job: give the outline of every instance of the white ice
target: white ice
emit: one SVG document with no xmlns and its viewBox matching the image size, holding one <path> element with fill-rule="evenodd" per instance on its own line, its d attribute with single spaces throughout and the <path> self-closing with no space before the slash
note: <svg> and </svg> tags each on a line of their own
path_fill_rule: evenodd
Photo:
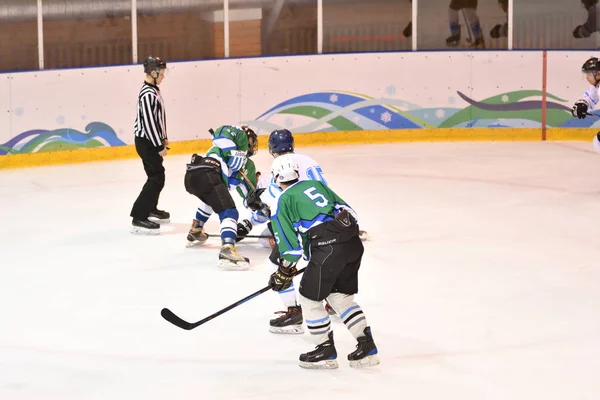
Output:
<svg viewBox="0 0 600 400">
<path fill-rule="evenodd" d="M 162 319 L 160 310 L 167 306 L 187 320 L 198 320 L 265 286 L 268 280 L 267 251 L 253 238 L 239 243 L 239 252 L 250 257 L 254 268 L 243 273 L 217 270 L 218 239 L 203 248 L 186 249 L 185 236 L 195 213 L 196 199 L 184 191 L 183 178 L 187 156 L 167 156 L 167 183 L 158 206 L 171 212 L 173 223 L 158 237 L 131 235 L 129 211 L 145 179 L 140 160 L 132 160 L 0 171 L 0 203 L 3 216 L 0 231 L 0 399 L 103 399 L 400 399 L 597 400 L 600 395 L 600 158 L 588 143 L 417 143 L 341 146 L 300 149 L 320 161 L 331 187 L 358 211 L 362 228 L 370 232 L 361 269 L 358 302 L 363 307 L 380 353 L 381 365 L 370 369 L 352 370 L 345 359 L 356 343 L 338 319 L 333 324 L 341 368 L 328 371 L 307 371 L 296 366 L 299 353 L 314 349 L 309 335 L 284 336 L 268 333 L 268 320 L 282 307 L 276 294 L 270 291 L 194 330 L 185 332 Z M 255 157 L 260 170 L 267 174 L 271 158 L 265 149 Z M 215 215 L 208 224 L 210 232 L 219 232 Z"/>
</svg>

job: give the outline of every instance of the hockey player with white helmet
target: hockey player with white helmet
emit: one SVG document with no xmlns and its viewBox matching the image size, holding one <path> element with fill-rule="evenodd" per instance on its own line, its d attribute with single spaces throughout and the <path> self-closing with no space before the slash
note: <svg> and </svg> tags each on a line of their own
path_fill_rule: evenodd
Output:
<svg viewBox="0 0 600 400">
<path fill-rule="evenodd" d="M 344 324 L 357 341 L 356 350 L 349 354 L 347 358 L 351 367 L 365 367 L 379 364 L 378 351 L 364 312 L 353 299 L 358 290 L 358 275 L 364 251 L 364 247 L 360 238 L 356 212 L 330 188 L 322 182 L 313 180 L 299 180 L 299 166 L 290 154 L 277 157 L 273 162 L 272 173 L 275 181 L 283 191 L 272 209 L 271 222 L 280 255 L 277 269 L 269 278 L 269 287 L 278 292 L 287 290 L 293 283 L 293 279 L 297 274 L 296 265 L 302 255 L 308 262 L 299 289 L 300 303 L 305 310 L 307 327 L 316 345 L 315 350 L 299 355 L 300 367 L 317 369 L 338 367 L 337 358 L 330 318 L 323 306 L 324 299 L 336 310 Z"/>
<path fill-rule="evenodd" d="M 593 57 L 586 60 L 582 67 L 582 71 L 590 85 L 581 99 L 577 100 L 572 108 L 572 115 L 580 119 L 583 119 L 590 115 L 588 111 L 597 107 L 600 100 L 600 95 L 599 91 L 600 79 L 598 75 L 600 71 L 600 59 Z M 600 154 L 600 132 L 593 137 L 593 145 L 596 151 Z"/>
</svg>

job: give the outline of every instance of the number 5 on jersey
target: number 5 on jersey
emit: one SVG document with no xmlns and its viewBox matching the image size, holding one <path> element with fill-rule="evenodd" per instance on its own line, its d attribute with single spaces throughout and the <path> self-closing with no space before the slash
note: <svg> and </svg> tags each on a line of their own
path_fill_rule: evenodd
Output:
<svg viewBox="0 0 600 400">
<path fill-rule="evenodd" d="M 315 191 L 318 190 L 314 187 L 309 187 L 311 188 L 306 189 L 303 193 L 313 201 L 315 205 L 322 208 L 328 205 L 328 202 L 324 195 Z M 317 199 L 321 199 L 320 201 L 316 201 Z"/>
</svg>

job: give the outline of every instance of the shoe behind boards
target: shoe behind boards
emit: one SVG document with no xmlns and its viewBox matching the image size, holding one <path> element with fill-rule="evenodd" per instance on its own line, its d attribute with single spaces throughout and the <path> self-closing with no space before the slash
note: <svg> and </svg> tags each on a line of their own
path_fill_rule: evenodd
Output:
<svg viewBox="0 0 600 400">
<path fill-rule="evenodd" d="M 160 234 L 160 225 L 154 222 L 147 219 L 145 220 L 135 219 L 135 217 L 132 221 L 132 228 L 131 232 L 135 234 L 146 235 L 156 235 Z"/>
</svg>

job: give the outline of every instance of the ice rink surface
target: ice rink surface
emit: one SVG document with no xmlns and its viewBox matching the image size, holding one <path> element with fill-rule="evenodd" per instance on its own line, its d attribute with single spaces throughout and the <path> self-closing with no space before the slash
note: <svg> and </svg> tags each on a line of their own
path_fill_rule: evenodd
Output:
<svg viewBox="0 0 600 400">
<path fill-rule="evenodd" d="M 270 291 L 192 331 L 184 331 L 161 319 L 160 310 L 165 307 L 194 322 L 265 286 L 269 277 L 268 252 L 253 238 L 239 243 L 239 253 L 251 257 L 252 269 L 240 273 L 216 269 L 219 241 L 213 238 L 204 248 L 185 248 L 185 237 L 195 213 L 196 199 L 184 191 L 183 178 L 188 155 L 166 157 L 167 182 L 158 207 L 171 212 L 172 223 L 157 237 L 131 235 L 129 211 L 145 179 L 139 159 L 62 166 L 0 171 L 0 203 L 5 214 L 0 229 L 0 399 L 78 399 L 322 399 L 597 400 L 600 395 L 600 155 L 593 153 L 591 143 L 497 143 L 418 143 L 340 146 L 296 149 L 319 160 L 331 187 L 358 211 L 362 229 L 368 230 L 357 298 L 364 310 L 380 352 L 381 365 L 359 371 L 349 367 L 345 355 L 354 350 L 355 342 L 338 318 L 333 322 L 340 369 L 308 372 L 296 366 L 299 353 L 314 349 L 308 334 L 285 336 L 268 333 L 268 320 L 282 307 L 277 295 Z M 268 174 L 271 158 L 263 148 L 255 158 L 259 170 Z M 218 220 L 214 215 L 206 226 L 211 233 L 218 233 Z"/>
</svg>

